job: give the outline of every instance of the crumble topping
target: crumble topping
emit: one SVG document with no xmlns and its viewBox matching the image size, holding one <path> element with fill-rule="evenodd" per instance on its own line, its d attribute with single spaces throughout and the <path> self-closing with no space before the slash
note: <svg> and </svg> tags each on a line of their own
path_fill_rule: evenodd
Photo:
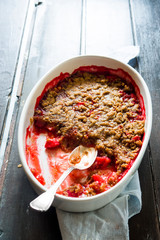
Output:
<svg viewBox="0 0 160 240">
<path fill-rule="evenodd" d="M 124 79 L 114 75 L 104 75 L 100 73 L 91 73 L 78 71 L 57 84 L 57 86 L 48 90 L 44 95 L 34 113 L 33 119 L 35 127 L 45 128 L 54 133 L 58 137 L 61 148 L 65 151 L 70 151 L 79 145 L 92 146 L 96 148 L 99 156 L 106 156 L 113 160 L 116 166 L 118 173 L 122 173 L 129 165 L 131 161 L 135 159 L 141 147 L 144 130 L 144 123 L 145 123 L 139 100 L 135 93 L 134 87 Z"/>
</svg>

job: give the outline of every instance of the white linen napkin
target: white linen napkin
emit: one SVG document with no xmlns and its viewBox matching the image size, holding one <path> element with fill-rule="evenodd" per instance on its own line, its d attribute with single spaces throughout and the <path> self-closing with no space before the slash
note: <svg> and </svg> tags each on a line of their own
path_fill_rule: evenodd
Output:
<svg viewBox="0 0 160 240">
<path fill-rule="evenodd" d="M 125 46 L 127 47 L 123 47 L 115 50 L 111 50 L 108 54 L 107 56 L 112 57 L 125 63 L 127 63 L 131 60 L 138 56 L 140 52 L 140 47 L 138 46 Z"/>
<path fill-rule="evenodd" d="M 56 210 L 60 228 L 62 237 L 63 240 L 129 240 L 129 234 L 128 219 L 140 212 L 141 208 L 141 192 L 139 180 L 138 172 L 136 172 L 131 181 L 119 196 L 113 201 L 102 208 L 91 212 L 81 213 L 71 213 L 63 211 L 58 209 Z M 115 51 L 111 51 L 107 56 L 113 57 L 125 63 L 129 62 L 132 59 L 139 55 L 139 46 L 127 46 L 129 47 L 122 48 Z"/>
<path fill-rule="evenodd" d="M 89 212 L 83 213 L 71 213 L 63 211 L 58 209 L 56 210 L 62 237 L 63 240 L 129 240 L 129 234 L 128 219 L 140 212 L 141 208 L 141 190 L 140 188 L 138 172 L 136 172 L 131 181 L 124 190 L 115 200 L 103 207 L 97 210 Z"/>
</svg>

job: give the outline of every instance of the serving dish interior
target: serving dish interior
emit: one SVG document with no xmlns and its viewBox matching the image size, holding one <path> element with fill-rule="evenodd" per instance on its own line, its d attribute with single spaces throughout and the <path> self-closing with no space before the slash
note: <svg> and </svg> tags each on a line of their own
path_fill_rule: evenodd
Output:
<svg viewBox="0 0 160 240">
<path fill-rule="evenodd" d="M 147 87 L 142 77 L 131 67 L 116 60 L 104 57 L 92 56 L 81 56 L 67 61 L 59 65 L 47 73 L 36 85 L 32 90 L 26 101 L 21 117 L 20 121 L 18 137 L 19 143 L 19 150 L 22 163 L 24 167 L 26 173 L 30 181 L 37 193 L 40 193 L 45 190 L 45 187 L 40 184 L 34 177 L 31 172 L 26 162 L 25 149 L 25 140 L 26 130 L 30 123 L 30 119 L 33 115 L 36 102 L 37 99 L 41 94 L 47 83 L 48 83 L 54 78 L 60 75 L 61 72 L 65 73 L 66 72 L 71 74 L 74 70 L 81 66 L 92 66 L 90 65 L 103 66 L 113 69 L 122 69 L 130 75 L 134 80 L 140 91 L 140 93 L 143 99 L 145 112 L 145 133 L 142 146 L 140 151 L 132 167 L 123 178 L 120 182 L 119 182 L 112 188 L 107 191 L 95 196 L 85 198 L 81 199 L 73 198 L 68 197 L 57 194 L 56 198 L 53 205 L 67 211 L 77 211 L 77 203 L 79 207 L 79 211 L 89 211 L 100 207 L 114 199 L 122 190 L 130 180 L 135 172 L 139 166 L 148 143 L 149 138 L 151 129 L 152 119 L 152 109 L 150 95 Z M 89 203 L 92 198 L 91 205 Z M 23 142 L 23 148 L 21 143 Z M 72 201 L 72 206 L 70 205 Z"/>
</svg>

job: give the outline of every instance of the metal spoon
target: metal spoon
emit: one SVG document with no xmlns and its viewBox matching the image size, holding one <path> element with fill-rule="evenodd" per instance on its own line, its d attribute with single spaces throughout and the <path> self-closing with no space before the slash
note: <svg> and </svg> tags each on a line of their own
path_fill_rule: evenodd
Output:
<svg viewBox="0 0 160 240">
<path fill-rule="evenodd" d="M 65 179 L 69 174 L 72 170 L 76 169 L 83 170 L 89 168 L 94 162 L 96 158 L 97 154 L 97 150 L 94 149 L 96 148 L 89 148 L 81 146 L 78 146 L 73 150 L 69 156 L 69 162 L 70 166 L 61 176 L 54 185 L 53 185 L 45 192 L 40 195 L 30 203 L 30 205 L 33 209 L 41 211 L 47 211 L 50 207 L 54 199 L 56 192 L 58 188 Z"/>
</svg>

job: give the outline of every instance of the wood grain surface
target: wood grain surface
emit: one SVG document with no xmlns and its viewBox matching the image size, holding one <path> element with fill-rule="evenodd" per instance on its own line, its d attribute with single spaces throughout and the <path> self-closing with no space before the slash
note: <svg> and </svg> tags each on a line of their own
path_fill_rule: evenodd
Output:
<svg viewBox="0 0 160 240">
<path fill-rule="evenodd" d="M 143 231 L 143 237 L 140 239 L 160 239 L 160 234 L 159 230 L 160 226 L 159 220 L 160 208 L 160 177 L 159 173 L 160 171 L 159 154 L 160 148 L 159 150 L 160 134 L 159 130 L 160 125 L 159 116 L 160 104 L 159 106 L 160 94 L 159 90 L 160 84 L 160 70 L 158 66 L 160 62 L 160 50 L 158 46 L 160 42 L 160 34 L 158 30 L 160 27 L 160 18 L 159 1 L 137 1 L 131 1 L 131 8 L 133 15 L 133 19 L 136 32 L 136 38 L 137 44 L 141 46 L 141 50 L 139 60 L 139 70 L 141 74 L 145 80 L 149 88 L 151 94 L 153 109 L 153 126 L 149 146 L 146 153 L 139 170 L 141 186 L 142 186 L 142 199 L 143 205 L 141 213 L 131 220 L 130 222 L 133 226 L 130 231 L 133 239 Z M 146 223 L 141 226 L 141 222 Z"/>
<path fill-rule="evenodd" d="M 28 9 L 28 0 L 24 0 L 20 1 L 16 0 L 13 1 L 9 0 L 4 1 L 0 1 L 0 107 L 1 111 L 0 118 L 0 137 L 2 137 L 2 131 L 5 118 L 8 104 L 9 104 L 10 98 L 12 91 L 12 87 L 14 80 L 15 73 L 18 60 L 21 43 L 26 16 Z"/>
<path fill-rule="evenodd" d="M 20 162 L 17 146 L 17 132 L 20 115 L 26 99 L 30 91 L 37 81 L 52 67 L 64 60 L 68 58 L 82 54 L 95 54 L 107 56 L 114 50 L 126 46 L 136 44 L 140 46 L 140 55 L 138 59 L 136 67 L 144 78 L 151 92 L 153 107 L 153 128 L 150 141 L 139 170 L 140 181 L 142 192 L 142 211 L 137 215 L 133 217 L 129 220 L 130 240 L 141 240 L 145 239 L 156 240 L 160 239 L 160 227 L 159 223 L 160 211 L 160 167 L 159 158 L 160 150 L 159 146 L 160 138 L 160 123 L 159 119 L 160 107 L 160 72 L 159 68 L 160 58 L 160 35 L 160 2 L 156 0 L 151 1 L 147 0 L 81 0 L 77 1 L 73 0 L 62 0 L 56 1 L 47 0 L 36 5 L 28 36 L 28 43 L 21 71 L 20 84 L 18 89 L 17 100 L 14 105 L 14 111 L 12 116 L 9 137 L 12 141 L 6 142 L 6 150 L 4 156 L 0 178 L 1 195 L 0 204 L 0 239 L 7 240 L 49 239 L 60 240 L 61 236 L 55 209 L 51 208 L 48 212 L 44 213 L 36 212 L 29 208 L 29 202 L 37 196 L 32 188 L 22 168 L 17 167 Z M 0 16 L 1 26 L 5 25 L 6 29 L 0 26 L 0 64 L 0 79 L 2 88 L 0 90 L 0 105 L 2 114 L 0 116 L 0 131 L 5 131 L 5 117 L 8 111 L 7 107 L 14 80 L 14 73 L 18 64 L 19 51 L 23 38 L 23 31 L 25 24 L 26 14 L 29 14 L 27 1 L 11 1 L 7 0 L 5 4 L 0 1 Z M 12 19 L 15 19 L 13 24 Z"/>
</svg>

